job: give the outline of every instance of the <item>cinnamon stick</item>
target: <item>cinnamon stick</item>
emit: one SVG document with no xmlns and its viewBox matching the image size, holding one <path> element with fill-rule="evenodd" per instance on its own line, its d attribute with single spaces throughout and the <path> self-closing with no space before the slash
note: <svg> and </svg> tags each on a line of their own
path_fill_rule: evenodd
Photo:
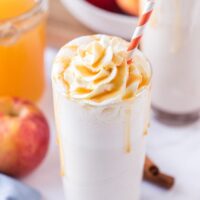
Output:
<svg viewBox="0 0 200 200">
<path fill-rule="evenodd" d="M 159 186 L 166 189 L 171 189 L 173 187 L 175 180 L 173 177 L 168 175 L 161 172 L 157 165 L 154 164 L 152 160 L 148 157 L 146 157 L 144 169 L 144 180 L 148 181 L 149 182 Z"/>
</svg>

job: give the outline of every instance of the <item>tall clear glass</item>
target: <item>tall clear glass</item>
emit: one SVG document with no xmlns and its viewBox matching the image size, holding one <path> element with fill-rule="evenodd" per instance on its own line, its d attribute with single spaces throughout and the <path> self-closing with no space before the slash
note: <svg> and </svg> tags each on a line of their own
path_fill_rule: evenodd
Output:
<svg viewBox="0 0 200 200">
<path fill-rule="evenodd" d="M 141 91 L 134 99 L 120 103 L 103 106 L 94 106 L 78 103 L 66 97 L 65 92 L 54 78 L 52 77 L 55 115 L 61 154 L 61 160 L 64 188 L 67 200 L 139 200 L 140 190 L 140 186 L 142 178 L 145 153 L 145 144 L 147 128 L 149 124 L 150 96 L 150 85 Z M 150 69 L 149 63 L 144 58 L 146 66 Z"/>
</svg>

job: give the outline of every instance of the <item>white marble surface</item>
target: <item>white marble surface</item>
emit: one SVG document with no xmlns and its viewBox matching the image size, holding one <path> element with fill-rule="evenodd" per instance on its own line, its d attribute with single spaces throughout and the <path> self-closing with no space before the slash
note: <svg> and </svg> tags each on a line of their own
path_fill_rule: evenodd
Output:
<svg viewBox="0 0 200 200">
<path fill-rule="evenodd" d="M 151 157 L 161 168 L 164 171 L 175 176 L 176 180 L 175 186 L 172 190 L 168 191 L 159 188 L 147 183 L 142 183 L 142 189 L 141 200 L 200 200 L 200 121 L 188 126 L 171 127 L 158 123 L 152 116 L 152 120 L 147 148 L 147 152 Z M 52 139 L 48 155 L 40 167 L 30 176 L 24 179 L 25 182 L 37 189 L 42 193 L 44 200 L 64 200 L 64 196 L 62 188 L 60 173 L 59 158 L 58 149 L 55 142 L 55 130 L 53 116 L 52 98 L 50 76 L 51 65 L 55 52 L 51 50 L 47 50 L 47 87 L 44 96 L 41 101 L 40 106 L 48 118 L 51 130 Z"/>
</svg>

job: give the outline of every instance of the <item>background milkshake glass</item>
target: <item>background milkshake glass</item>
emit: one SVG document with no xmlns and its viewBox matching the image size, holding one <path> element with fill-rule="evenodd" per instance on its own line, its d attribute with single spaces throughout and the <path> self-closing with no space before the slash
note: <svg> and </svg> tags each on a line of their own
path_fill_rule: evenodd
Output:
<svg viewBox="0 0 200 200">
<path fill-rule="evenodd" d="M 200 1 L 196 0 L 168 0 L 166 1 L 158 0 L 152 17 L 142 41 L 142 49 L 146 56 L 150 59 L 153 66 L 154 76 L 153 76 L 152 99 L 153 105 L 159 116 L 165 116 L 172 120 L 174 120 L 173 116 L 182 121 L 193 120 L 198 118 L 200 109 L 200 59 L 199 61 L 200 43 L 199 37 L 200 35 L 200 25 L 199 21 L 200 15 L 199 8 L 200 10 Z"/>
<path fill-rule="evenodd" d="M 80 37 L 74 40 L 63 47 L 58 54 L 54 63 L 52 77 L 54 98 L 55 112 L 61 155 L 62 172 L 65 192 L 68 200 L 139 200 L 140 186 L 142 177 L 145 153 L 145 141 L 149 120 L 150 96 L 150 86 L 151 70 L 149 64 L 140 51 L 136 50 L 133 57 L 134 65 L 128 66 L 126 58 L 127 42 L 119 38 L 102 35 Z M 85 68 L 87 64 L 93 66 L 93 70 L 99 68 L 100 72 L 92 72 Z M 87 87 L 94 87 L 95 89 L 91 91 Z"/>
</svg>

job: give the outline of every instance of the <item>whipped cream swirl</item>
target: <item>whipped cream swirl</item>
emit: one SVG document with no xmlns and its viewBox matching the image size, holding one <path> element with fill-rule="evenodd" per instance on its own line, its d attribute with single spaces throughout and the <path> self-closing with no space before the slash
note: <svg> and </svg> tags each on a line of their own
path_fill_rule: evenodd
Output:
<svg viewBox="0 0 200 200">
<path fill-rule="evenodd" d="M 93 36 L 87 36 L 81 37 L 70 42 L 61 49 L 56 58 L 53 69 L 53 78 L 58 84 L 67 97 L 73 100 L 92 105 L 103 105 L 120 102 L 126 100 L 131 99 L 136 96 L 138 92 L 142 90 L 144 87 L 149 85 L 150 75 L 150 71 L 148 63 L 138 50 L 135 55 L 132 63 L 127 64 L 128 57 L 127 48 L 129 43 L 122 39 L 104 35 L 95 35 Z"/>
</svg>

